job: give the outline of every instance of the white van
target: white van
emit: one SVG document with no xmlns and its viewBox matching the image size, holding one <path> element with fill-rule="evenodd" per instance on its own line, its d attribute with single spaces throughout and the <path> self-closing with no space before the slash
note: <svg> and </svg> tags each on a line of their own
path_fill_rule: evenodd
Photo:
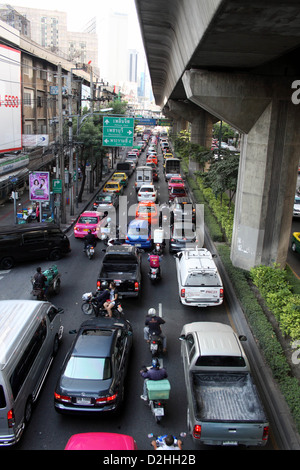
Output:
<svg viewBox="0 0 300 470">
<path fill-rule="evenodd" d="M 153 184 L 153 171 L 152 167 L 146 166 L 141 166 L 136 169 L 135 184 L 135 188 L 137 192 L 141 187 L 142 186 L 146 184 Z"/>
<path fill-rule="evenodd" d="M 50 303 L 32 300 L 5 300 L 0 302 L 0 446 L 9 446 L 18 442 L 26 425 L 30 419 L 34 402 L 36 401 L 53 359 L 58 349 L 63 332 L 60 315 L 63 311 Z"/>
<path fill-rule="evenodd" d="M 213 259 L 213 255 L 207 249 L 195 247 L 179 252 L 175 255 L 178 286 L 180 302 L 184 305 L 202 307 L 221 305 L 223 301 L 223 297 L 224 293 L 222 281 L 216 265 Z"/>
</svg>

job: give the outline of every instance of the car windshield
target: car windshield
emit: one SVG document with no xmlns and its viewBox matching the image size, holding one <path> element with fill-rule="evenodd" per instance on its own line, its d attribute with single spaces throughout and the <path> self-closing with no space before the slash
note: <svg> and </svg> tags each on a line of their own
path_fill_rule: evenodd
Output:
<svg viewBox="0 0 300 470">
<path fill-rule="evenodd" d="M 118 183 L 109 183 L 105 186 L 108 188 L 118 188 Z"/>
<path fill-rule="evenodd" d="M 184 187 L 172 187 L 172 193 L 174 194 L 178 194 L 185 193 L 185 191 Z"/>
<path fill-rule="evenodd" d="M 180 228 L 175 228 L 173 233 L 173 237 L 176 239 L 195 239 L 195 232 L 191 229 L 193 228 L 188 229 Z"/>
<path fill-rule="evenodd" d="M 140 213 L 147 213 L 156 212 L 156 210 L 155 206 L 143 206 L 138 209 L 139 214 Z"/>
<path fill-rule="evenodd" d="M 221 287 L 221 284 L 220 279 L 217 273 L 209 273 L 193 272 L 188 275 L 187 278 L 186 282 L 186 286 L 197 286 Z"/>
<path fill-rule="evenodd" d="M 294 204 L 300 204 L 300 197 L 296 197 L 294 201 Z"/>
<path fill-rule="evenodd" d="M 98 219 L 97 217 L 87 216 L 83 216 L 79 219 L 78 223 L 83 224 L 96 224 L 98 223 Z"/>
<path fill-rule="evenodd" d="M 128 230 L 128 235 L 131 236 L 147 236 L 148 238 L 148 228 L 144 227 L 136 226 L 130 226 Z"/>
<path fill-rule="evenodd" d="M 64 375 L 69 378 L 73 379 L 94 380 L 105 380 L 111 378 L 111 364 L 109 358 L 82 357 L 81 357 L 71 356 L 66 368 Z"/>
</svg>

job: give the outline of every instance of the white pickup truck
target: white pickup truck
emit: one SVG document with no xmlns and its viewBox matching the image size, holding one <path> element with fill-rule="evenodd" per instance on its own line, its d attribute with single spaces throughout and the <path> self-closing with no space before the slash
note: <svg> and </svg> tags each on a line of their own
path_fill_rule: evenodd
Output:
<svg viewBox="0 0 300 470">
<path fill-rule="evenodd" d="M 222 281 L 212 255 L 206 248 L 197 248 L 195 249 L 188 249 L 178 253 L 175 255 L 178 286 L 179 292 L 179 297 L 182 304 L 189 306 L 203 307 L 220 305 L 223 301 L 223 286 Z"/>
<path fill-rule="evenodd" d="M 239 445 L 254 446 L 264 446 L 267 442 L 269 430 L 269 424 L 250 372 L 250 367 L 240 341 L 247 338 L 235 334 L 231 327 L 222 323 L 210 322 L 195 322 L 184 325 L 180 338 L 182 342 L 181 353 L 183 360 L 188 406 L 188 428 L 195 442 L 210 445 L 235 446 Z"/>
</svg>

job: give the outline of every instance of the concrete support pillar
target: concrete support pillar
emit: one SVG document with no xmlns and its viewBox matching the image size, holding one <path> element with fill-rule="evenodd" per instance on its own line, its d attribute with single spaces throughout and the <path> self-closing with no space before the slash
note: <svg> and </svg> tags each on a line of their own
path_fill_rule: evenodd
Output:
<svg viewBox="0 0 300 470">
<path fill-rule="evenodd" d="M 196 143 L 204 147 L 209 148 L 211 147 L 212 131 L 212 124 L 218 120 L 209 113 L 197 106 L 192 103 L 178 102 L 179 101 L 169 100 L 168 103 L 168 107 L 170 112 L 177 115 L 182 117 L 186 121 L 191 122 L 191 142 Z"/>
<path fill-rule="evenodd" d="M 236 197 L 234 224 L 231 251 L 231 258 L 234 265 L 247 270 L 260 264 L 271 265 L 275 262 L 285 267 L 290 235 L 299 156 L 300 132 L 300 107 L 293 104 L 291 100 L 291 84 L 293 80 L 277 78 L 195 71 L 185 72 L 183 80 L 188 98 L 232 125 L 243 133 L 237 192 Z"/>
</svg>

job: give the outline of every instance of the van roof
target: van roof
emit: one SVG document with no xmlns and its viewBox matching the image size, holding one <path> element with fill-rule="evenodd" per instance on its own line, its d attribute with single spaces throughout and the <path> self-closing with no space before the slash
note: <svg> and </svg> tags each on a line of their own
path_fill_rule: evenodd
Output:
<svg viewBox="0 0 300 470">
<path fill-rule="evenodd" d="M 9 359 L 18 347 L 22 337 L 35 318 L 37 313 L 39 312 L 44 302 L 33 300 L 4 300 L 0 302 L 0 368 L 2 371 Z"/>
</svg>

